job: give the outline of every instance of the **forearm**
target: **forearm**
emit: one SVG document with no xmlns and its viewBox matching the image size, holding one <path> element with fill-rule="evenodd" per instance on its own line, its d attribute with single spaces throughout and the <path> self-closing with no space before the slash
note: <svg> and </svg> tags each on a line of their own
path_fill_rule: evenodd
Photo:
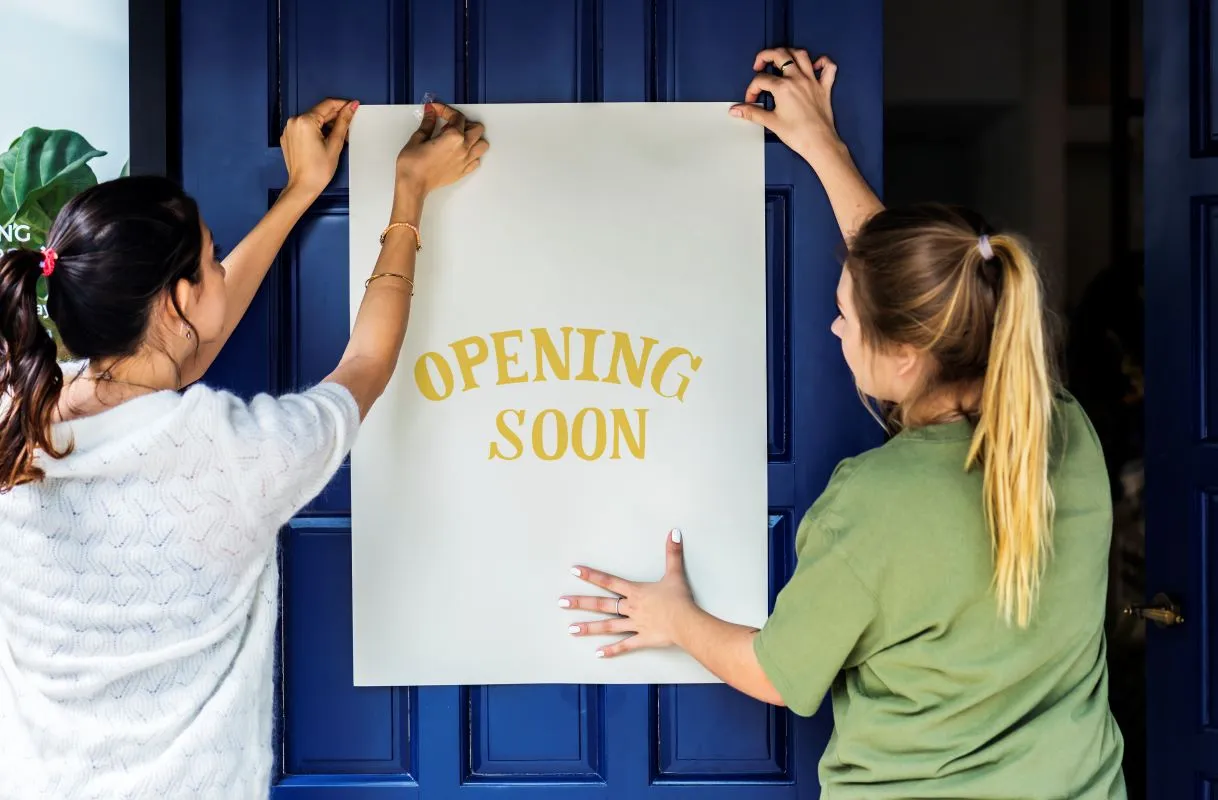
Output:
<svg viewBox="0 0 1218 800">
<path fill-rule="evenodd" d="M 801 154 L 817 174 L 827 194 L 844 239 L 848 244 L 866 220 L 883 209 L 883 205 L 856 167 L 846 145 L 835 135 L 832 140 L 808 148 Z"/>
<path fill-rule="evenodd" d="M 326 380 L 342 383 L 352 392 L 364 417 L 388 384 L 400 356 L 410 312 L 416 261 L 416 241 L 414 232 L 403 226 L 388 232 L 371 275 L 391 273 L 370 283 L 364 293 L 348 345 L 338 366 Z M 423 202 L 421 193 L 407 193 L 396 198 L 391 219 L 418 225 Z"/>
<path fill-rule="evenodd" d="M 674 642 L 711 672 L 733 688 L 761 701 L 780 706 L 784 704 L 780 695 L 764 672 L 752 646 L 757 629 L 725 622 L 691 605 L 680 613 L 676 623 L 677 633 Z"/>
<path fill-rule="evenodd" d="M 231 335 L 248 309 L 275 258 L 295 225 L 315 199 L 311 194 L 288 186 L 269 211 L 224 260 L 227 308 L 224 326 L 218 339 L 201 345 L 192 359 L 184 365 L 184 383 L 189 383 L 202 377 Z"/>
</svg>

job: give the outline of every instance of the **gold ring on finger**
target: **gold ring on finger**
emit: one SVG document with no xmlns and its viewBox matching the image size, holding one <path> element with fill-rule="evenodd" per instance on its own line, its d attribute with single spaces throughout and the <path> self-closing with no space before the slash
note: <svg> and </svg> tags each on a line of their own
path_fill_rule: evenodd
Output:
<svg viewBox="0 0 1218 800">
<path fill-rule="evenodd" d="M 796 62 L 792 59 L 788 60 L 779 67 L 780 73 L 785 74 L 785 69 Z"/>
</svg>

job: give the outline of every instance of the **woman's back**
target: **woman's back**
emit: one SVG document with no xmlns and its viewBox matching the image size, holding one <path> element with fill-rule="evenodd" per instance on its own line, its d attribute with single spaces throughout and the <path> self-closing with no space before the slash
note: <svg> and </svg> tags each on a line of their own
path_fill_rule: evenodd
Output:
<svg viewBox="0 0 1218 800">
<path fill-rule="evenodd" d="M 973 427 L 965 420 L 903 432 L 886 445 L 843 464 L 802 525 L 798 541 L 799 567 L 758 644 L 759 655 L 787 680 L 778 687 L 791 707 L 810 713 L 821 700 L 820 690 L 831 681 L 836 731 L 821 766 L 827 798 L 969 797 L 974 798 L 1065 797 L 1104 800 L 1124 797 L 1121 737 L 1109 713 L 1104 638 L 1105 590 L 1112 517 L 1104 463 L 1094 432 L 1078 404 L 1065 396 L 1056 401 L 1051 481 L 1056 505 L 1052 549 L 1031 621 L 1026 630 L 1001 618 L 994 594 L 994 556 L 984 514 L 981 471 L 964 471 Z M 846 668 L 835 681 L 833 671 L 844 662 Z M 801 638 L 795 630 L 803 624 L 810 632 Z"/>
<path fill-rule="evenodd" d="M 0 252 L 0 576 L 0 798 L 261 798 L 270 792 L 273 656 L 278 590 L 275 545 L 279 528 L 326 485 L 349 451 L 361 420 L 389 383 L 399 359 L 413 293 L 420 218 L 425 197 L 475 171 L 488 148 L 483 127 L 443 104 L 431 104 L 396 160 L 390 222 L 379 238 L 380 249 L 352 322 L 350 340 L 333 371 L 309 391 L 277 398 L 261 394 L 249 403 L 198 384 L 240 323 L 292 228 L 332 179 L 358 102 L 330 98 L 287 121 L 280 142 L 289 179 L 268 212 L 223 262 L 195 201 L 169 179 L 138 175 L 99 184 L 73 195 L 56 217 L 41 247 Z M 79 365 L 64 368 L 42 318 L 44 312 Z"/>
<path fill-rule="evenodd" d="M 239 798 L 265 796 L 270 779 L 273 641 L 278 599 L 276 532 L 338 470 L 359 425 L 359 409 L 348 391 L 336 384 L 324 384 L 305 393 L 274 399 L 262 395 L 249 405 L 228 394 L 199 386 L 184 393 L 161 392 L 136 398 L 104 413 L 56 426 L 55 437 L 74 440 L 74 450 L 63 459 L 42 459 L 47 477 L 0 494 L 0 637 L 9 646 L 0 650 L 0 741 L 6 750 L 5 769 L 0 772 L 0 797 L 179 796 Z"/>
</svg>

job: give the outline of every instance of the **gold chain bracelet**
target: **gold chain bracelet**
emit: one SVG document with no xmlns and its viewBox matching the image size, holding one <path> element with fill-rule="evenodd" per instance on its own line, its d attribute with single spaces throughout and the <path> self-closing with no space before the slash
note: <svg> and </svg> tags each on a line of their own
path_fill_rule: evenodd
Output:
<svg viewBox="0 0 1218 800">
<path fill-rule="evenodd" d="M 390 277 L 395 277 L 406 281 L 410 286 L 410 291 L 412 297 L 414 294 L 414 284 L 412 279 L 402 274 L 391 272 L 383 272 L 379 273 L 375 273 L 365 281 L 365 289 L 376 279 L 389 276 Z"/>
<path fill-rule="evenodd" d="M 390 230 L 400 227 L 404 227 L 408 228 L 414 233 L 416 240 L 416 252 L 422 250 L 421 234 L 417 226 L 408 222 L 392 222 L 380 233 L 379 242 L 383 246 L 386 237 Z"/>
</svg>

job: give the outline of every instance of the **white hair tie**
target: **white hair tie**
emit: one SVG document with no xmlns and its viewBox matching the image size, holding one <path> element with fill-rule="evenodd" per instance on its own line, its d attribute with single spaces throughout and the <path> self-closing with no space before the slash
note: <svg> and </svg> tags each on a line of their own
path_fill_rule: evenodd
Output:
<svg viewBox="0 0 1218 800">
<path fill-rule="evenodd" d="M 994 252 L 988 235 L 983 234 L 979 237 L 978 244 L 979 250 L 984 261 L 988 261 L 994 258 Z"/>
</svg>

